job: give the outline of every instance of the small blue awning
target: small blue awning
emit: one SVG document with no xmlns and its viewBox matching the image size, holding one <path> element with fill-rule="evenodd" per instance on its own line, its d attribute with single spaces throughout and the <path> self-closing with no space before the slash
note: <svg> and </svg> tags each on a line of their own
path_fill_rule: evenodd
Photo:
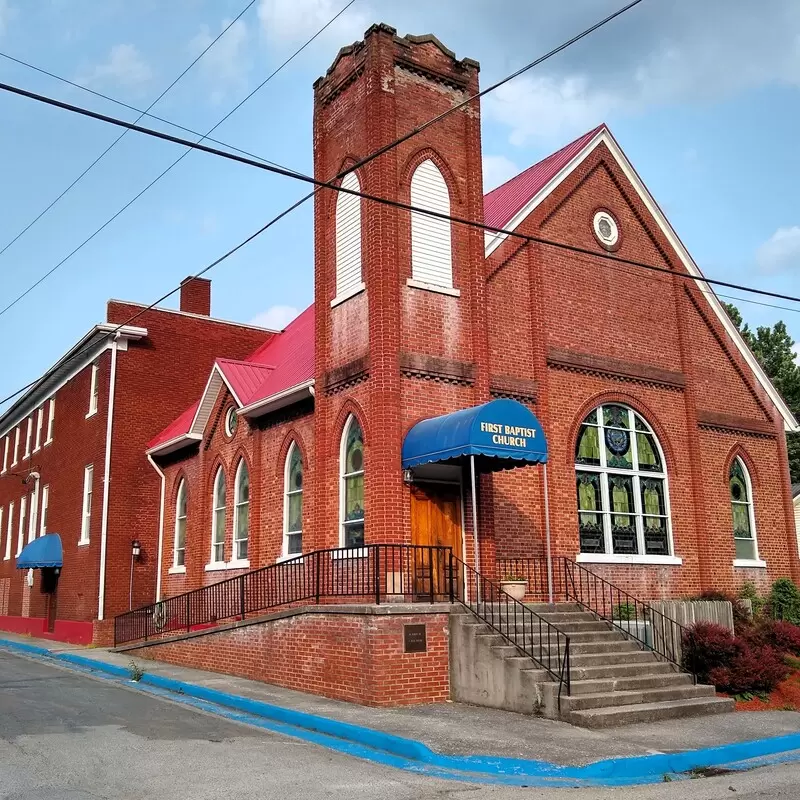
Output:
<svg viewBox="0 0 800 800">
<path fill-rule="evenodd" d="M 34 540 L 25 546 L 16 560 L 16 569 L 33 569 L 47 567 L 63 567 L 62 542 L 58 533 L 50 533 Z"/>
<path fill-rule="evenodd" d="M 465 409 L 419 422 L 407 433 L 402 448 L 402 465 L 404 469 L 431 463 L 455 461 L 465 456 L 475 456 L 481 458 L 481 469 L 491 471 L 547 462 L 547 444 L 541 424 L 533 413 L 523 404 L 511 399 L 498 399 L 482 405 Z"/>
</svg>

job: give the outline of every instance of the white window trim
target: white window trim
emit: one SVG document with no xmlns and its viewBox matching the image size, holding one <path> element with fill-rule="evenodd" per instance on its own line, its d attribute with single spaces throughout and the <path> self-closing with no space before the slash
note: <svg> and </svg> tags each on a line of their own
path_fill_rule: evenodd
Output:
<svg viewBox="0 0 800 800">
<path fill-rule="evenodd" d="M 86 418 L 92 417 L 98 412 L 99 400 L 98 374 L 99 370 L 99 366 L 97 362 L 93 362 L 91 366 L 91 374 L 90 391 L 89 406 Z"/>
<path fill-rule="evenodd" d="M 40 488 L 40 477 L 36 475 L 34 489 L 30 496 L 30 504 L 28 524 L 28 544 L 37 538 L 38 532 L 38 511 Z"/>
<path fill-rule="evenodd" d="M 300 553 L 291 555 L 283 554 L 279 556 L 275 559 L 275 563 L 281 563 L 294 560 L 296 559 L 298 563 L 303 563 L 304 559 L 304 554 Z"/>
<path fill-rule="evenodd" d="M 168 574 L 172 575 L 179 574 L 186 574 L 186 569 L 185 565 L 177 566 L 172 565 L 168 570 Z"/>
<path fill-rule="evenodd" d="M 240 480 L 242 473 L 242 469 L 247 470 L 248 482 L 250 477 L 249 470 L 243 457 L 241 458 L 235 474 L 234 487 L 234 504 L 233 525 L 232 540 L 233 538 L 232 555 L 232 560 L 228 564 L 240 564 L 249 563 L 249 559 L 239 559 L 236 554 L 238 549 L 238 543 L 243 541 L 247 542 L 249 551 L 250 527 L 250 519 L 249 515 L 250 505 L 249 493 L 248 498 L 245 504 L 240 498 Z M 240 508 L 246 504 L 248 508 L 248 518 L 247 537 L 243 539 L 237 539 Z"/>
<path fill-rule="evenodd" d="M 53 431 L 55 415 L 55 397 L 51 397 L 49 401 L 48 417 L 47 436 L 44 445 L 46 446 L 52 443 L 53 439 Z"/>
<path fill-rule="evenodd" d="M 284 467 L 284 492 L 283 515 L 283 537 L 281 555 L 278 560 L 289 560 L 297 557 L 302 554 L 302 538 L 303 530 L 302 526 L 303 522 L 301 510 L 300 531 L 288 531 L 289 519 L 289 497 L 298 494 L 303 495 L 304 490 L 304 486 L 299 490 L 289 490 L 290 470 L 290 466 L 295 450 L 299 450 L 295 440 L 293 441 L 286 455 Z M 300 553 L 288 554 L 289 539 L 289 535 L 295 535 L 299 533 L 301 537 L 301 549 Z M 305 477 L 304 472 L 304 466 L 301 452 L 301 469 L 303 469 L 303 478 Z"/>
<path fill-rule="evenodd" d="M 13 460 L 10 466 L 13 467 L 17 465 L 19 459 L 18 458 L 20 438 L 20 429 L 18 425 L 15 429 L 14 438 Z"/>
<path fill-rule="evenodd" d="M 619 564 L 664 565 L 672 565 L 679 566 L 683 563 L 682 558 L 674 556 L 652 555 L 605 554 L 582 553 L 578 553 L 574 559 L 578 563 Z"/>
<path fill-rule="evenodd" d="M 432 284 L 412 278 L 408 278 L 405 284 L 409 287 L 460 298 L 461 292 L 459 289 Z"/>
<path fill-rule="evenodd" d="M 44 406 L 40 406 L 37 412 L 37 417 L 35 439 L 33 452 L 35 453 L 39 451 L 41 447 L 43 426 Z"/>
<path fill-rule="evenodd" d="M 344 549 L 346 540 L 345 510 L 346 496 L 346 478 L 361 475 L 365 475 L 365 469 L 351 473 L 345 473 L 346 461 L 346 444 L 351 426 L 355 423 L 361 427 L 363 438 L 363 427 L 354 414 L 350 414 L 343 429 L 340 443 L 339 466 L 339 547 Z M 366 540 L 366 527 L 365 525 L 364 535 Z M 361 549 L 359 548 L 350 548 L 350 550 Z M 366 496 L 364 499 L 366 504 Z"/>
<path fill-rule="evenodd" d="M 17 548 L 16 557 L 20 555 L 24 547 L 25 531 L 25 520 L 27 508 L 27 500 L 26 496 L 23 496 L 20 501 L 19 511 L 18 528 Z"/>
<path fill-rule="evenodd" d="M 0 544 L 2 543 L 3 527 L 4 514 L 5 510 L 3 507 L 0 507 Z M 8 560 L 9 556 L 7 554 L 3 560 Z"/>
<path fill-rule="evenodd" d="M 227 569 L 247 569 L 250 567 L 250 563 L 249 559 L 235 559 L 228 562 L 225 565 Z"/>
<path fill-rule="evenodd" d="M 10 560 L 11 556 L 11 551 L 13 532 L 13 519 L 15 506 L 14 501 L 10 501 L 8 509 L 8 516 L 6 526 L 6 534 L 7 532 L 4 560 Z"/>
<path fill-rule="evenodd" d="M 766 563 L 760 558 L 756 525 L 754 510 L 754 500 L 752 484 L 749 471 L 744 461 L 740 456 L 736 456 L 732 464 L 738 462 L 744 475 L 747 494 L 747 500 L 748 516 L 752 537 L 741 537 L 733 536 L 734 544 L 734 548 L 737 540 L 750 541 L 752 540 L 754 549 L 755 558 L 751 559 L 742 559 L 734 558 L 733 565 L 736 567 L 766 567 Z M 733 500 L 730 496 L 730 489 L 729 492 L 729 501 L 731 505 L 731 519 L 733 519 L 732 512 Z"/>
<path fill-rule="evenodd" d="M 2 471 L 0 471 L 0 474 L 5 474 L 8 469 L 8 459 L 10 448 L 10 440 L 8 435 L 4 439 L 4 450 Z"/>
<path fill-rule="evenodd" d="M 662 465 L 662 472 L 633 469 L 627 470 L 607 466 L 605 442 L 600 445 L 600 466 L 574 463 L 575 474 L 582 471 L 601 474 L 600 486 L 602 495 L 601 507 L 607 508 L 608 512 L 593 512 L 600 515 L 602 522 L 605 554 L 581 553 L 580 561 L 591 564 L 591 559 L 602 556 L 614 559 L 621 558 L 621 561 L 601 559 L 595 563 L 651 563 L 680 564 L 683 560 L 675 555 L 672 526 L 669 481 L 663 449 L 657 436 L 646 418 L 639 415 L 645 424 L 656 446 Z M 636 529 L 638 554 L 614 554 L 611 527 L 611 518 L 614 514 L 611 503 L 608 482 L 608 474 L 631 476 L 633 480 L 634 508 L 630 515 L 634 516 Z M 666 527 L 670 554 L 667 556 L 646 554 L 644 538 L 644 513 L 641 506 L 641 495 L 640 482 L 641 478 L 656 478 L 664 481 Z M 593 409 L 597 414 L 598 440 L 602 440 L 605 428 L 602 411 L 605 406 L 614 405 L 621 406 L 627 410 L 631 443 L 631 456 L 634 464 L 638 464 L 638 442 L 635 425 L 637 412 L 623 403 L 608 402 L 600 405 Z M 581 430 L 584 423 L 582 419 Z"/>
<path fill-rule="evenodd" d="M 47 532 L 47 519 L 49 508 L 49 491 L 50 489 L 49 484 L 43 486 L 41 490 L 41 500 L 39 514 L 39 536 L 44 536 Z"/>
<path fill-rule="evenodd" d="M 24 459 L 30 458 L 31 453 L 31 447 L 33 432 L 33 417 L 32 415 L 27 418 L 26 432 Z"/>
<path fill-rule="evenodd" d="M 223 528 L 222 539 L 223 558 L 218 561 L 214 559 L 214 554 L 217 529 L 217 513 L 220 509 L 225 511 L 224 519 L 227 519 L 227 487 L 225 487 L 225 506 L 216 506 L 218 484 L 221 479 L 224 483 L 226 479 L 224 470 L 222 466 L 217 469 L 212 487 L 212 518 L 210 558 L 205 570 L 214 569 L 223 569 L 227 565 L 224 559 L 225 539 L 225 532 Z"/>
<path fill-rule="evenodd" d="M 447 289 L 453 289 L 453 234 L 451 221 L 412 211 L 410 219 L 411 268 L 412 280 L 428 285 Z M 420 163 L 415 169 L 410 182 L 410 194 L 411 206 L 449 215 L 452 209 L 452 200 L 447 182 L 437 164 L 430 158 Z"/>
<path fill-rule="evenodd" d="M 84 470 L 84 480 L 82 510 L 80 539 L 79 537 L 78 545 L 89 545 L 91 538 L 91 519 L 93 500 L 93 481 L 94 477 L 93 470 L 93 465 L 87 465 Z"/>
<path fill-rule="evenodd" d="M 330 304 L 332 308 L 337 306 L 349 299 L 366 290 L 366 284 L 362 281 L 355 285 L 350 289 L 339 295 L 332 300 Z"/>
<path fill-rule="evenodd" d="M 181 497 L 183 496 L 184 505 L 186 506 L 186 484 L 185 479 L 181 479 L 176 497 L 175 512 L 175 523 L 173 535 L 173 562 L 170 571 L 175 570 L 181 570 L 185 573 L 186 533 L 186 521 L 188 518 L 188 506 L 186 509 L 186 515 L 182 518 L 184 521 L 184 545 L 183 549 L 184 561 L 183 565 L 177 565 L 177 556 L 179 551 L 178 544 L 178 525 L 181 518 L 179 516 L 179 510 L 181 503 Z"/>
</svg>

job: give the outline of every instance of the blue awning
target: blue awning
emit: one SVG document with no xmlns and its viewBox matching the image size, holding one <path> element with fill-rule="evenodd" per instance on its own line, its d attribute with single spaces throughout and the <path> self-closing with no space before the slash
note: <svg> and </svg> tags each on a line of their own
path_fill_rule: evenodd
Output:
<svg viewBox="0 0 800 800">
<path fill-rule="evenodd" d="M 45 567 L 63 567 L 62 544 L 59 533 L 50 533 L 34 540 L 25 546 L 16 560 L 16 569 L 33 569 Z"/>
<path fill-rule="evenodd" d="M 498 399 L 482 405 L 465 409 L 419 422 L 406 435 L 402 449 L 402 467 L 409 468 L 425 464 L 458 460 L 465 456 L 480 456 L 482 470 L 495 470 L 547 462 L 547 444 L 541 424 L 533 413 L 521 403 L 508 399 Z"/>
</svg>

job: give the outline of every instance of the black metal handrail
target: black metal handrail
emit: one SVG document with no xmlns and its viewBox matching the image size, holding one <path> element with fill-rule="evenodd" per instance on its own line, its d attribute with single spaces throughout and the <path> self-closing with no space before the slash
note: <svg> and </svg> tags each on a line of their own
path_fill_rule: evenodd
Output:
<svg viewBox="0 0 800 800">
<path fill-rule="evenodd" d="M 565 601 L 573 601 L 608 622 L 660 658 L 673 664 L 683 671 L 691 674 L 695 684 L 697 680 L 695 671 L 686 669 L 682 662 L 682 644 L 688 631 L 684 626 L 596 574 L 566 557 L 561 557 Z"/>
<path fill-rule="evenodd" d="M 451 554 L 450 558 L 452 565 L 448 572 L 451 576 L 464 575 L 464 580 L 454 580 L 455 591 L 454 598 L 481 620 L 543 669 L 559 684 L 558 698 L 560 707 L 562 688 L 569 694 L 571 690 L 570 667 L 570 637 L 555 625 L 504 591 L 497 585 Z"/>
<path fill-rule="evenodd" d="M 448 571 L 450 548 L 394 544 L 373 544 L 361 547 L 318 550 L 238 575 L 119 615 L 114 620 L 114 646 L 133 641 L 144 640 L 169 633 L 189 632 L 228 620 L 243 620 L 249 615 L 296 604 L 322 603 L 339 598 L 379 604 L 388 598 L 394 601 L 452 601 L 456 590 L 452 573 Z"/>
<path fill-rule="evenodd" d="M 527 583 L 526 596 L 537 602 L 547 602 L 549 598 L 549 591 L 547 571 L 547 560 L 543 557 L 512 557 L 510 558 L 497 558 L 495 563 L 498 582 L 511 578 L 524 579 Z M 554 575 L 554 582 L 553 591 L 554 597 L 559 597 L 562 592 L 559 582 L 559 575 Z"/>
</svg>

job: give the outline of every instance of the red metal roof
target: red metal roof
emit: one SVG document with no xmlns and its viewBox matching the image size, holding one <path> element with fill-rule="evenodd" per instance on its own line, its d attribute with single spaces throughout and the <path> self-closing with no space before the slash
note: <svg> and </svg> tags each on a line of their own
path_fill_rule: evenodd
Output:
<svg viewBox="0 0 800 800">
<path fill-rule="evenodd" d="M 188 433 L 193 419 L 196 413 L 199 402 L 199 400 L 186 410 L 169 425 L 148 443 L 147 450 L 150 450 L 157 446 Z"/>
<path fill-rule="evenodd" d="M 223 374 L 228 384 L 243 405 L 247 405 L 257 389 L 275 368 L 271 365 L 253 363 L 249 361 L 239 361 L 228 359 L 217 359 L 216 364 Z"/>
<path fill-rule="evenodd" d="M 562 169 L 602 130 L 606 128 L 605 123 L 597 127 L 493 190 L 484 196 L 484 221 L 488 226 L 503 227 Z"/>
</svg>

